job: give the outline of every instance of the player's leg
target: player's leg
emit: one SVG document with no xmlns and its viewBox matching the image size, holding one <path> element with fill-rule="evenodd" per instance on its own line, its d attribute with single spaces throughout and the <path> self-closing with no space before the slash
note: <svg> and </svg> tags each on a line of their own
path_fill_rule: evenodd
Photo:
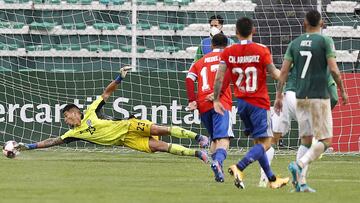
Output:
<svg viewBox="0 0 360 203">
<path fill-rule="evenodd" d="M 194 156 L 198 158 L 204 162 L 204 163 L 208 163 L 208 157 L 206 152 L 199 150 L 190 149 L 183 146 L 182 145 L 167 143 L 163 141 L 155 139 L 151 137 L 148 140 L 148 144 L 151 151 L 152 152 L 165 152 L 176 155 L 185 156 Z"/>
<path fill-rule="evenodd" d="M 297 182 L 297 191 L 304 192 L 316 192 L 312 189 L 306 184 L 302 184 L 300 175 L 303 169 L 305 169 L 312 162 L 320 157 L 323 152 L 331 145 L 332 135 L 332 117 L 331 112 L 330 99 L 311 99 L 309 100 L 299 100 L 297 105 L 299 122 L 299 130 L 303 129 L 303 123 L 304 118 L 299 116 L 302 116 L 301 111 L 306 111 L 308 114 L 308 122 L 309 122 L 315 137 L 319 142 L 311 146 L 303 156 L 295 163 L 290 163 L 289 168 Z"/>
<path fill-rule="evenodd" d="M 267 157 L 270 165 L 275 154 L 275 150 L 274 147 L 278 144 L 280 139 L 283 135 L 285 130 L 285 124 L 288 124 L 283 122 L 284 118 L 284 112 L 286 116 L 286 109 L 285 100 L 284 102 L 283 111 L 278 116 L 271 108 L 271 124 L 274 137 L 272 138 L 271 142 L 271 146 L 266 152 Z M 268 180 L 266 175 L 263 169 L 261 167 L 260 169 L 260 178 L 258 186 L 261 187 L 267 187 L 268 183 Z"/>
<path fill-rule="evenodd" d="M 296 191 L 299 191 L 299 185 L 300 179 L 304 179 L 300 177 L 306 175 L 305 171 L 303 174 L 303 169 L 301 168 L 296 164 L 306 153 L 311 145 L 313 132 L 312 127 L 312 125 L 310 121 L 311 120 L 310 105 L 310 100 L 304 99 L 298 99 L 297 102 L 296 112 L 296 116 L 298 120 L 299 134 L 299 136 L 301 140 L 301 144 L 299 147 L 297 154 L 297 159 L 296 163 L 293 162 L 289 164 L 288 168 L 290 171 L 292 175 L 292 182 L 294 186 Z"/>
<path fill-rule="evenodd" d="M 249 120 L 252 125 L 253 129 L 251 134 L 255 141 L 255 145 L 246 153 L 245 157 L 241 160 L 234 166 L 234 165 L 229 168 L 229 172 L 235 177 L 235 185 L 240 188 L 244 188 L 244 184 L 242 178 L 243 174 L 242 173 L 246 168 L 249 165 L 255 161 L 259 161 L 260 164 L 268 178 L 270 182 L 270 187 L 280 187 L 287 183 L 286 179 L 276 178 L 272 172 L 265 152 L 270 148 L 271 144 L 272 135 L 270 117 L 270 112 L 264 109 L 253 106 L 239 99 L 238 106 L 238 110 L 243 120 Z M 244 111 L 243 108 L 247 108 Z"/>
<path fill-rule="evenodd" d="M 154 124 L 150 121 L 146 120 L 130 119 L 130 125 L 127 133 L 123 142 L 123 145 L 132 149 L 144 152 L 150 153 L 159 151 L 162 152 L 166 152 L 177 155 L 190 156 L 194 156 L 199 158 L 207 164 L 208 160 L 207 153 L 203 151 L 191 149 L 182 146 L 177 144 L 169 144 L 160 140 L 154 139 L 152 132 L 152 128 Z M 165 135 L 160 133 L 155 135 Z M 158 127 L 163 127 L 162 125 Z"/>
<path fill-rule="evenodd" d="M 242 121 L 244 125 L 244 134 L 247 136 L 251 134 L 253 130 L 253 127 L 250 119 L 249 106 L 246 102 L 240 99 L 238 99 L 237 102 L 238 111 L 239 116 Z M 233 164 L 235 165 L 231 165 L 228 169 L 228 171 L 234 178 L 234 182 L 236 187 L 243 189 L 245 188 L 244 182 L 243 181 L 244 177 L 244 173 L 238 168 L 237 164 Z"/>
<path fill-rule="evenodd" d="M 310 111 L 312 115 L 311 119 L 314 135 L 318 142 L 310 147 L 310 148 L 298 162 L 298 164 L 302 169 L 306 168 L 309 164 L 320 157 L 332 143 L 332 135 L 333 137 L 332 130 L 333 130 L 330 99 L 315 99 L 311 101 Z M 316 192 L 312 189 L 305 184 L 301 184 L 301 181 L 299 185 L 301 192 Z"/>
<path fill-rule="evenodd" d="M 214 152 L 213 151 L 212 157 L 214 161 L 218 161 L 221 166 L 223 165 L 223 162 L 226 158 L 227 154 L 227 150 L 229 146 L 230 140 L 230 138 L 233 138 L 234 136 L 232 129 L 232 125 L 231 112 L 229 111 L 225 111 L 223 116 L 217 113 L 213 110 L 212 123 L 213 129 L 213 133 L 211 137 L 212 140 L 215 145 Z"/>
<path fill-rule="evenodd" d="M 215 176 L 215 180 L 219 182 L 223 182 L 224 180 L 223 167 L 223 163 L 227 156 L 227 151 L 229 147 L 230 142 L 230 138 L 233 138 L 234 136 L 232 129 L 232 125 L 231 112 L 229 111 L 225 111 L 223 116 L 219 114 L 214 111 L 213 113 L 214 113 L 212 118 L 213 128 L 213 134 L 212 138 L 213 142 L 215 145 L 215 149 L 212 155 L 213 163 L 212 161 L 211 167 L 213 171 Z"/>
<path fill-rule="evenodd" d="M 296 159 L 297 163 L 303 157 L 310 148 L 312 144 L 313 138 L 313 136 L 311 135 L 302 135 L 304 136 L 300 137 L 301 143 L 298 149 Z M 300 183 L 298 185 L 306 184 L 306 179 L 307 173 L 309 166 L 307 166 L 303 168 L 302 169 L 298 182 Z M 297 187 L 296 182 L 293 182 L 293 186 L 294 185 L 296 190 L 299 190 L 299 187 Z"/>
<path fill-rule="evenodd" d="M 214 147 L 214 151 L 212 154 L 212 161 L 210 165 L 211 168 L 214 173 L 215 181 L 220 182 L 224 182 L 223 162 L 226 159 L 227 155 L 227 150 L 229 146 L 230 141 L 229 138 L 221 138 L 213 141 L 212 143 Z"/>
<path fill-rule="evenodd" d="M 206 136 L 202 135 L 196 133 L 185 129 L 178 126 L 162 126 L 154 124 L 152 125 L 151 126 L 150 131 L 151 135 L 160 136 L 169 136 L 167 135 L 173 136 L 179 138 L 183 138 L 194 139 L 199 143 L 200 147 L 204 147 L 208 146 L 209 142 L 209 140 Z"/>
<path fill-rule="evenodd" d="M 279 188 L 284 186 L 289 182 L 289 178 L 287 177 L 283 178 L 275 175 L 272 170 L 270 166 L 270 165 L 267 154 L 265 153 L 263 156 L 258 159 L 258 161 L 262 169 L 266 175 L 268 181 L 267 186 L 271 188 Z M 266 139 L 256 139 L 256 142 L 257 144 L 261 144 L 265 147 L 269 147 L 271 142 L 271 138 L 269 142 L 268 138 L 267 137 Z"/>
<path fill-rule="evenodd" d="M 213 111 L 211 110 L 208 111 L 201 114 L 200 115 L 200 119 L 202 124 L 206 129 L 211 140 L 213 133 L 213 126 L 212 119 Z M 213 153 L 214 149 L 215 149 L 213 144 L 211 142 L 210 145 L 210 150 L 209 148 L 210 153 Z"/>
<path fill-rule="evenodd" d="M 252 113 L 250 116 L 251 122 L 257 124 L 254 128 L 252 135 L 254 139 L 255 143 L 254 147 L 250 150 L 243 160 L 246 162 L 240 161 L 237 166 L 240 170 L 250 162 L 247 161 L 258 161 L 261 167 L 264 171 L 269 181 L 269 187 L 274 188 L 278 188 L 284 186 L 288 182 L 288 178 L 284 178 L 276 177 L 272 171 L 267 156 L 266 152 L 271 146 L 272 137 L 272 133 L 270 115 L 270 111 L 256 107 L 252 107 Z"/>
<path fill-rule="evenodd" d="M 301 134 L 299 129 L 299 135 L 301 142 L 301 143 L 298 149 L 296 158 L 297 162 L 307 151 L 310 147 L 312 142 L 312 134 L 311 127 L 307 121 L 305 120 L 309 117 L 305 116 L 306 117 L 301 119 L 306 123 L 302 124 L 302 132 Z M 284 103 L 286 103 L 286 107 L 287 107 L 289 127 L 288 130 L 290 130 L 290 126 L 291 120 L 299 121 L 298 120 L 296 108 L 297 104 L 296 97 L 296 93 L 292 91 L 287 91 L 285 94 Z M 300 182 L 306 183 L 306 176 L 308 167 L 304 167 L 300 175 Z M 293 185 L 296 186 L 296 184 L 293 180 Z"/>
<path fill-rule="evenodd" d="M 229 146 L 230 140 L 229 142 L 229 137 L 233 137 L 231 118 L 231 114 L 229 111 L 225 111 L 224 115 L 217 114 L 213 109 L 203 114 L 202 113 L 201 118 L 202 123 L 206 128 L 212 141 L 211 142 L 210 150 L 212 159 L 213 160 L 210 166 L 213 171 L 215 176 L 215 180 L 218 182 L 224 182 L 223 166 L 223 162 L 226 158 L 227 154 L 227 150 Z"/>
</svg>

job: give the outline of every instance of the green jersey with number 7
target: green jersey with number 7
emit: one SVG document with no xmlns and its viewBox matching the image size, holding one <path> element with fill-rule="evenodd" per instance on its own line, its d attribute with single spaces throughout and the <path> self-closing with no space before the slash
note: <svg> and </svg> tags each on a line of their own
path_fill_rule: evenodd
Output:
<svg viewBox="0 0 360 203">
<path fill-rule="evenodd" d="M 329 98 L 328 85 L 329 70 L 327 63 L 327 59 L 331 57 L 335 57 L 334 41 L 330 37 L 324 36 L 318 33 L 305 33 L 294 40 L 290 43 L 287 50 L 284 58 L 294 63 L 292 68 L 296 68 L 296 97 L 300 99 L 309 98 L 318 98 L 325 99 Z"/>
</svg>

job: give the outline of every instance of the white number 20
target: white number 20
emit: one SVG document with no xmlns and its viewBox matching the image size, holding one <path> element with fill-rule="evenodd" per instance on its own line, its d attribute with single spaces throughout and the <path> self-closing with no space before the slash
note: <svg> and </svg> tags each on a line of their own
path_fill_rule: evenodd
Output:
<svg viewBox="0 0 360 203">
<path fill-rule="evenodd" d="M 237 74 L 239 75 L 237 81 L 236 79 L 235 85 L 242 91 L 251 92 L 255 92 L 257 89 L 257 69 L 254 67 L 247 67 L 244 71 L 240 68 L 234 68 L 232 69 L 232 73 Z M 243 78 L 244 78 L 244 72 L 245 72 L 246 79 L 245 80 L 245 87 L 241 86 Z"/>
</svg>

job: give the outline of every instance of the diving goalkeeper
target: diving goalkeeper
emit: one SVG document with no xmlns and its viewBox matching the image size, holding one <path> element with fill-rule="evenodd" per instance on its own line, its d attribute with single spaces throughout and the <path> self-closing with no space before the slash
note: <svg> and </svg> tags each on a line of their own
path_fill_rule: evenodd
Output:
<svg viewBox="0 0 360 203">
<path fill-rule="evenodd" d="M 102 119 L 100 111 L 110 96 L 125 77 L 127 73 L 131 68 L 129 67 L 124 67 L 120 69 L 120 73 L 105 89 L 102 95 L 89 106 L 83 115 L 80 109 L 74 104 L 69 104 L 64 107 L 62 111 L 64 116 L 64 122 L 72 128 L 64 134 L 56 138 L 51 138 L 35 143 L 29 144 L 19 143 L 20 150 L 30 150 L 40 148 L 46 148 L 71 142 L 81 140 L 101 145 L 114 146 L 125 146 L 138 151 L 149 153 L 158 152 L 167 152 L 171 154 L 186 156 L 193 156 L 198 158 L 207 163 L 208 157 L 206 152 L 199 150 L 190 149 L 177 144 L 171 144 L 157 139 L 152 136 L 173 136 L 179 138 L 187 138 L 196 139 L 202 148 L 208 146 L 208 137 L 189 131 L 177 126 L 163 126 L 157 125 L 148 120 L 139 120 L 135 118 L 131 118 L 122 120 L 114 120 Z"/>
</svg>

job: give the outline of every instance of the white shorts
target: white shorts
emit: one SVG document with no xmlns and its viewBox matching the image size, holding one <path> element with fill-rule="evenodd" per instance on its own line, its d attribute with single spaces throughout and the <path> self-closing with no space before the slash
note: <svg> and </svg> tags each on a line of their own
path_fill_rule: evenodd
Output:
<svg viewBox="0 0 360 203">
<path fill-rule="evenodd" d="M 299 127 L 299 135 L 300 137 L 312 135 L 318 140 L 320 140 L 333 137 L 333 126 L 332 115 L 331 110 L 330 99 L 297 99 L 297 104 L 296 108 Z"/>
<path fill-rule="evenodd" d="M 275 112 L 272 112 L 272 117 L 271 115 L 272 123 L 272 129 L 274 133 L 281 133 L 283 137 L 285 135 L 289 132 L 290 128 L 292 119 L 293 120 L 297 121 L 296 112 L 296 93 L 292 91 L 286 91 L 284 94 L 283 106 L 282 110 L 278 116 Z"/>
</svg>

